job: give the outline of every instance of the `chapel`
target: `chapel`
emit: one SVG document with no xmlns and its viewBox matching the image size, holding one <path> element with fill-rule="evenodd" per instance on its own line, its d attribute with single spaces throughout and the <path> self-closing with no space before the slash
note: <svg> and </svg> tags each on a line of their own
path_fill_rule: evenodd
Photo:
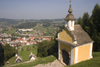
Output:
<svg viewBox="0 0 100 67">
<path fill-rule="evenodd" d="M 16 59 L 15 60 L 16 64 L 17 63 L 22 61 L 22 58 L 18 55 Z"/>
<path fill-rule="evenodd" d="M 69 12 L 69 13 L 64 20 L 66 21 L 65 28 L 66 29 L 64 29 L 58 33 L 58 37 L 56 39 L 58 42 L 58 60 L 62 63 L 66 65 L 70 65 L 75 64 L 82 61 L 90 59 L 93 57 L 92 54 L 93 45 L 93 41 L 89 36 L 82 28 L 80 25 L 75 25 L 75 19 L 73 13 L 72 15 L 73 10 L 72 9 L 71 4 L 70 5 L 68 12 Z M 70 4 L 71 2 L 70 0 Z"/>
<path fill-rule="evenodd" d="M 29 57 L 30 61 L 33 61 L 37 59 L 37 58 L 32 52 L 31 50 Z"/>
</svg>

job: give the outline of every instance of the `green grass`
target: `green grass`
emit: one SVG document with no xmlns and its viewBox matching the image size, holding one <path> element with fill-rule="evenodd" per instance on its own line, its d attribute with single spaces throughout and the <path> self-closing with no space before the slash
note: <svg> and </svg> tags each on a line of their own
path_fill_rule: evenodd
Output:
<svg viewBox="0 0 100 67">
<path fill-rule="evenodd" d="M 32 29 L 43 31 L 44 31 L 48 29 L 42 26 L 36 26 Z"/>
<path fill-rule="evenodd" d="M 64 20 L 60 21 L 54 21 L 50 23 L 58 23 L 56 24 L 64 22 Z"/>
<path fill-rule="evenodd" d="M 32 47 L 34 46 L 32 45 L 30 46 L 29 46 L 29 50 L 27 52 L 27 48 L 28 46 L 24 46 L 23 49 L 24 47 L 23 51 L 20 51 L 19 53 L 20 57 L 23 59 L 23 63 L 25 61 L 29 61 L 29 56 L 32 48 L 32 53 L 36 55 L 37 55 L 37 49 Z"/>
<path fill-rule="evenodd" d="M 100 52 L 93 52 L 93 58 L 89 60 L 84 61 L 73 65 L 65 66 L 68 67 L 100 67 Z"/>
<path fill-rule="evenodd" d="M 16 57 L 15 56 L 10 59 L 9 60 L 10 64 L 15 64 L 15 61 Z"/>
<path fill-rule="evenodd" d="M 18 63 L 21 63 L 27 61 L 29 61 L 29 56 L 32 48 L 32 53 L 36 55 L 37 55 L 37 45 L 36 47 L 35 45 L 33 49 L 33 45 L 29 45 L 29 46 L 23 46 L 22 49 L 23 47 L 23 51 L 19 51 L 19 54 L 23 61 Z M 5 64 L 4 67 L 9 66 L 13 64 L 18 64 L 16 63 L 15 62 L 16 57 L 15 56 L 13 57 L 10 59 L 9 58 L 9 63 L 11 64 Z M 30 49 L 27 51 L 27 47 Z M 19 47 L 18 47 L 19 49 L 21 48 Z"/>
<path fill-rule="evenodd" d="M 57 58 L 53 56 L 54 57 L 49 56 L 48 57 L 40 58 L 39 58 L 36 60 L 32 62 L 23 64 L 17 65 L 12 67 L 32 67 L 38 64 L 45 64 L 49 62 L 52 62 Z"/>
<path fill-rule="evenodd" d="M 52 26 L 46 27 L 40 26 L 36 26 L 32 29 L 39 30 L 42 32 L 40 33 L 44 33 L 45 30 L 46 32 L 46 34 L 50 34 L 55 32 L 57 30 L 54 30 Z"/>
<path fill-rule="evenodd" d="M 98 57 L 100 57 L 100 52 L 93 52 L 93 58 Z"/>
<path fill-rule="evenodd" d="M 16 32 L 17 31 L 13 29 L 13 30 L 4 31 L 6 32 L 4 33 L 11 34 Z"/>
<path fill-rule="evenodd" d="M 0 30 L 0 33 L 4 33 L 11 34 L 16 32 L 16 30 L 14 29 L 9 29 L 6 31 L 2 30 L 1 32 Z"/>
</svg>

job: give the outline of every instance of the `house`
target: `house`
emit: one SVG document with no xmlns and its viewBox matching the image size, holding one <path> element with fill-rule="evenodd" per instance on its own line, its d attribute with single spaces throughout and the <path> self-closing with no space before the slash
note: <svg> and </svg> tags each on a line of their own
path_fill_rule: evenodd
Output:
<svg viewBox="0 0 100 67">
<path fill-rule="evenodd" d="M 33 41 L 30 41 L 30 45 L 33 45 Z"/>
<path fill-rule="evenodd" d="M 33 45 L 33 41 L 28 41 L 27 40 L 26 45 Z"/>
<path fill-rule="evenodd" d="M 33 36 L 30 36 L 30 40 L 35 40 L 33 39 L 37 37 Z"/>
<path fill-rule="evenodd" d="M 31 28 L 29 29 L 19 29 L 19 31 L 24 31 L 22 32 L 29 31 L 33 31 L 33 29 Z"/>
<path fill-rule="evenodd" d="M 8 34 L 4 33 L 2 33 L 1 35 L 0 33 L 0 37 L 8 37 Z"/>
<path fill-rule="evenodd" d="M 25 44 L 23 43 L 18 44 L 21 46 L 25 46 Z"/>
<path fill-rule="evenodd" d="M 0 38 L 0 42 L 2 40 L 1 36 Z"/>
<path fill-rule="evenodd" d="M 10 42 L 11 40 L 11 38 L 7 38 L 3 39 L 3 41 Z"/>
<path fill-rule="evenodd" d="M 28 41 L 27 40 L 26 45 L 30 45 L 30 42 Z"/>
<path fill-rule="evenodd" d="M 32 52 L 32 50 L 29 56 L 30 61 L 33 61 L 37 59 L 37 58 Z"/>
<path fill-rule="evenodd" d="M 65 29 L 64 29 L 60 32 L 58 33 L 58 37 L 56 39 L 58 42 L 58 60 L 62 63 L 66 65 L 70 65 L 78 63 L 85 60 L 91 59 L 93 57 L 92 55 L 93 41 L 86 32 L 82 29 L 80 25 L 74 25 L 75 21 L 74 14 L 73 16 L 72 11 L 71 4 L 68 11 L 70 13 L 66 16 L 65 21 L 67 21 L 67 23 L 65 25 Z"/>
<path fill-rule="evenodd" d="M 51 41 L 51 38 L 49 37 L 43 37 L 43 40 Z"/>
<path fill-rule="evenodd" d="M 12 46 L 13 47 L 18 45 L 20 43 L 18 42 L 12 41 L 11 43 L 10 41 L 10 46 Z"/>
<path fill-rule="evenodd" d="M 37 44 L 36 40 L 35 42 L 34 40 L 33 44 Z"/>
<path fill-rule="evenodd" d="M 23 60 L 19 57 L 21 56 L 17 56 L 17 58 L 15 60 L 16 63 L 21 62 Z"/>
<path fill-rule="evenodd" d="M 47 40 L 47 37 L 44 37 L 41 39 L 46 40 Z"/>
<path fill-rule="evenodd" d="M 24 37 L 25 38 L 20 39 L 20 43 L 26 43 L 28 39 Z"/>
<path fill-rule="evenodd" d="M 15 41 L 16 42 L 20 42 L 20 39 L 17 38 Z"/>
<path fill-rule="evenodd" d="M 48 41 L 51 41 L 51 38 L 48 38 Z"/>
<path fill-rule="evenodd" d="M 2 40 L 5 41 L 8 45 L 11 41 L 11 38 L 6 38 Z"/>
<path fill-rule="evenodd" d="M 12 37 L 11 33 L 10 35 L 9 33 L 8 37 Z"/>
</svg>

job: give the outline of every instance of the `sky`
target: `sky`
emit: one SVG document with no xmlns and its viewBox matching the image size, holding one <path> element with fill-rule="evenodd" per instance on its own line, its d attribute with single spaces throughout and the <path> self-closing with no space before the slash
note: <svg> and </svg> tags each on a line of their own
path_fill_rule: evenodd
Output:
<svg viewBox="0 0 100 67">
<path fill-rule="evenodd" d="M 70 2 L 69 1 L 71 0 L 0 0 L 0 18 L 15 19 L 60 19 L 65 18 L 68 13 L 68 9 L 69 9 Z M 92 9 L 93 10 L 95 5 L 98 3 L 100 6 L 100 0 L 72 0 L 71 4 L 73 12 L 72 14 L 73 14 L 75 18 L 77 18 L 82 17 L 85 12 L 88 12 L 91 17 L 92 13 Z"/>
</svg>

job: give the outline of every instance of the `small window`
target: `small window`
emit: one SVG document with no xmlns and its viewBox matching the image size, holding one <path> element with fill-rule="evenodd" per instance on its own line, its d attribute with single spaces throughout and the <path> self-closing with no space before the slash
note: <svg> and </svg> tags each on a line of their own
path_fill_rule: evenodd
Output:
<svg viewBox="0 0 100 67">
<path fill-rule="evenodd" d="M 73 22 L 71 22 L 71 28 L 73 26 Z"/>
</svg>

